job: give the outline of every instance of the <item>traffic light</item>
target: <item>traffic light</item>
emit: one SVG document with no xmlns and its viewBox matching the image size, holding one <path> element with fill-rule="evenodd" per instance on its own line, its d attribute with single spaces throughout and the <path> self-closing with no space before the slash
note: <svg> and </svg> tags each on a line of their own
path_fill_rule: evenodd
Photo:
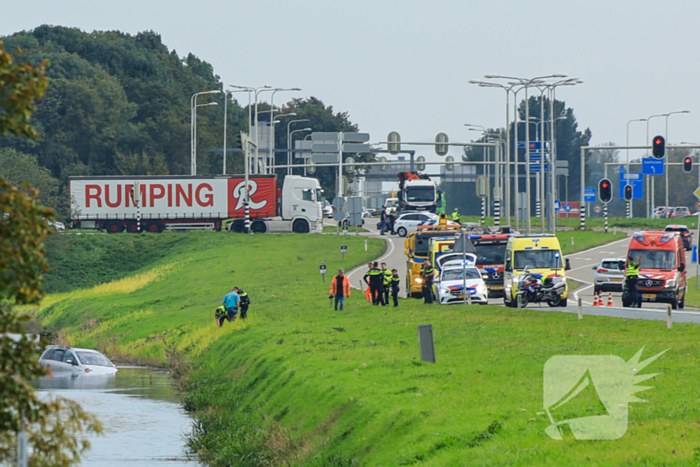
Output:
<svg viewBox="0 0 700 467">
<path fill-rule="evenodd" d="M 689 173 L 692 171 L 692 167 L 693 163 L 692 164 L 692 159 L 689 155 L 688 157 L 685 157 L 683 163 L 683 168 L 684 172 Z"/>
<path fill-rule="evenodd" d="M 626 185 L 624 188 L 624 199 L 628 201 L 632 200 L 633 196 L 633 189 L 631 185 Z"/>
<path fill-rule="evenodd" d="M 600 201 L 603 203 L 609 203 L 612 199 L 612 185 L 609 180 L 604 178 L 599 181 L 599 191 L 598 189 Z"/>
<path fill-rule="evenodd" d="M 665 138 L 662 136 L 655 136 L 652 141 L 652 154 L 654 158 L 660 159 L 665 156 Z"/>
</svg>

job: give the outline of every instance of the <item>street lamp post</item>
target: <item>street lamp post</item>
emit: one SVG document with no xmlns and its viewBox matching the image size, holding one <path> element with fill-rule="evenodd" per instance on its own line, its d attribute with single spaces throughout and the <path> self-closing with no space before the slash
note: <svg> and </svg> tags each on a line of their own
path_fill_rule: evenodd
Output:
<svg viewBox="0 0 700 467">
<path fill-rule="evenodd" d="M 647 219 L 650 215 L 650 211 L 653 209 L 655 202 L 655 180 L 653 176 L 649 176 L 649 181 L 648 186 L 650 194 L 647 197 L 647 211 L 646 209 Z M 665 117 L 667 114 L 656 114 L 641 120 L 646 120 L 646 136 L 644 144 L 646 146 L 650 142 L 649 135 L 649 122 L 652 118 L 661 117 Z M 667 168 L 664 166 L 664 170 Z"/>
<path fill-rule="evenodd" d="M 269 138 L 270 144 L 268 145 L 268 149 L 269 153 L 274 161 L 275 160 L 274 149 L 274 132 L 273 117 L 274 111 L 270 111 L 270 133 Z M 270 100 L 270 108 L 274 110 L 274 106 L 273 102 L 275 94 L 280 91 L 301 91 L 301 88 L 296 87 L 292 88 L 275 88 L 272 92 Z M 273 162 L 273 168 L 276 163 Z M 296 116 L 295 112 L 293 115 Z M 285 115 L 290 115 L 289 113 Z"/>
<path fill-rule="evenodd" d="M 528 79 L 524 78 L 496 75 L 486 75 L 485 78 L 490 79 L 510 79 L 518 81 L 513 85 L 520 85 L 524 86 L 525 92 L 525 101 L 526 113 L 525 120 L 529 121 L 529 112 L 528 87 L 538 84 L 543 84 L 542 80 L 550 78 L 566 78 L 567 74 L 552 74 Z M 527 234 L 531 234 L 531 203 L 530 176 L 529 151 L 529 145 L 530 141 L 529 136 L 529 123 L 526 126 L 526 141 L 525 145 L 526 151 L 526 175 L 526 191 L 527 195 L 526 204 L 526 226 Z"/>
<path fill-rule="evenodd" d="M 289 133 L 289 138 L 290 146 L 293 139 L 293 134 L 299 132 L 312 131 L 312 128 L 308 127 L 307 128 L 299 129 L 294 130 Z M 288 171 L 291 166 L 291 164 L 288 165 Z M 304 168 L 305 173 L 306 172 L 306 168 Z M 306 175 L 306 174 L 307 173 L 303 174 Z"/>
<path fill-rule="evenodd" d="M 223 141 L 223 165 L 222 174 L 225 175 L 226 173 L 227 151 L 227 106 L 229 95 L 236 92 L 248 92 L 250 99 L 250 93 L 245 89 L 240 89 L 238 90 L 232 90 L 224 91 L 224 127 L 223 134 L 224 132 Z"/>
<path fill-rule="evenodd" d="M 299 119 L 293 120 L 288 122 L 287 129 L 287 174 L 290 175 L 292 174 L 292 166 L 291 147 L 290 128 L 291 124 L 299 122 L 309 122 L 309 119 Z"/>
<path fill-rule="evenodd" d="M 220 93 L 220 90 L 213 90 L 209 91 L 199 92 L 192 95 L 191 100 L 191 175 L 196 175 L 196 108 L 198 107 L 197 102 L 197 97 L 201 95 L 210 94 Z"/>
<path fill-rule="evenodd" d="M 668 160 L 670 156 L 670 152 L 666 156 L 664 161 L 665 167 L 664 166 L 665 178 L 665 203 L 667 207 L 669 204 L 669 190 L 668 167 Z M 668 141 L 668 117 L 673 114 L 681 114 L 688 113 L 691 111 L 685 110 L 683 111 L 678 111 L 670 112 L 665 115 L 666 120 L 665 133 L 665 140 Z"/>
<path fill-rule="evenodd" d="M 626 158 L 625 179 L 626 183 L 625 185 L 629 184 L 629 149 L 626 149 Z M 629 124 L 632 122 L 642 121 L 646 121 L 648 119 L 632 119 L 627 122 L 626 142 L 626 146 L 629 146 Z M 633 199 L 628 201 L 629 209 L 629 218 L 633 218 Z"/>
</svg>

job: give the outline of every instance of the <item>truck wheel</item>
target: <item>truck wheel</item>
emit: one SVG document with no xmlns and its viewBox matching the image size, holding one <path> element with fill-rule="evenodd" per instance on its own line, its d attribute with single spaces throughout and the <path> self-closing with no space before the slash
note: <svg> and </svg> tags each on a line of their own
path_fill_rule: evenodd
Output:
<svg viewBox="0 0 700 467">
<path fill-rule="evenodd" d="M 120 222 L 114 221 L 112 221 L 107 223 L 106 227 L 106 231 L 109 233 L 119 233 L 123 231 L 124 230 L 124 226 Z"/>
<path fill-rule="evenodd" d="M 673 299 L 671 301 L 671 306 L 673 310 L 675 310 L 677 309 L 679 304 L 678 295 L 675 295 Z"/>
<path fill-rule="evenodd" d="M 293 232 L 298 233 L 308 233 L 310 229 L 309 230 L 309 225 L 307 221 L 300 219 L 297 220 L 293 222 Z"/>
<path fill-rule="evenodd" d="M 233 223 L 229 225 L 229 229 L 231 232 L 238 233 L 243 233 L 245 229 L 245 222 L 242 220 L 237 220 L 233 222 Z"/>
<path fill-rule="evenodd" d="M 254 233 L 259 233 L 261 234 L 267 232 L 267 227 L 266 225 L 263 221 L 257 220 L 252 223 L 251 227 L 251 231 Z"/>
<path fill-rule="evenodd" d="M 162 225 L 158 222 L 148 222 L 150 223 L 146 224 L 145 231 L 153 233 L 159 233 L 163 231 L 163 229 Z"/>
<path fill-rule="evenodd" d="M 136 222 L 133 223 L 129 223 L 126 228 L 129 233 L 134 233 L 143 232 L 144 227 L 142 223 L 141 228 L 140 232 Z"/>
<path fill-rule="evenodd" d="M 680 309 L 684 309 L 685 301 L 685 293 L 683 297 L 678 303 L 678 308 Z"/>
</svg>

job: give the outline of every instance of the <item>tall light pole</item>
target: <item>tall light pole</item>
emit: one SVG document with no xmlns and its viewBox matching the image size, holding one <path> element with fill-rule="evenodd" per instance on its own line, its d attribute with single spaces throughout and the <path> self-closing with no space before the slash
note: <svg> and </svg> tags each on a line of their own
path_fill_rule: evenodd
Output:
<svg viewBox="0 0 700 467">
<path fill-rule="evenodd" d="M 287 130 L 287 174 L 290 175 L 292 174 L 292 165 L 291 148 L 290 127 L 293 123 L 302 122 L 309 122 L 309 119 L 298 119 L 296 120 L 288 121 Z"/>
<path fill-rule="evenodd" d="M 225 175 L 226 173 L 227 151 L 227 106 L 229 95 L 236 92 L 248 92 L 250 99 L 250 93 L 245 89 L 241 89 L 237 90 L 233 90 L 223 91 L 224 95 L 224 118 L 223 141 L 223 165 L 222 174 Z"/>
<path fill-rule="evenodd" d="M 297 114 L 293 112 L 289 113 L 281 114 L 274 115 L 275 112 L 281 112 L 273 108 L 269 110 L 258 111 L 259 114 L 267 113 L 269 112 L 271 116 L 270 125 L 270 130 L 268 133 L 268 156 L 267 169 L 270 173 L 274 172 L 274 167 L 276 163 L 275 158 L 274 150 L 275 146 L 274 141 L 274 124 L 281 123 L 277 120 L 273 121 L 272 116 L 276 119 L 283 117 L 296 116 Z"/>
<path fill-rule="evenodd" d="M 670 150 L 665 158 L 664 162 L 665 166 L 664 170 L 665 174 L 665 202 L 668 207 L 669 204 L 669 190 L 668 167 L 668 160 L 670 156 Z M 665 140 L 668 141 L 668 117 L 673 114 L 681 114 L 688 113 L 691 111 L 685 110 L 683 111 L 678 111 L 670 112 L 665 115 L 666 119 L 665 136 Z"/>
<path fill-rule="evenodd" d="M 270 113 L 270 132 L 269 139 L 270 143 L 268 146 L 273 162 L 274 160 L 274 133 L 273 116 L 274 112 L 272 110 Z M 295 87 L 293 88 L 274 88 L 271 95 L 270 100 L 270 108 L 274 110 L 274 96 L 277 92 L 284 91 L 301 91 L 301 88 Z M 274 161 L 273 164 L 274 167 Z"/>
<path fill-rule="evenodd" d="M 649 177 L 650 182 L 647 184 L 651 186 L 649 190 L 651 196 L 647 196 L 647 209 L 646 211 L 647 215 L 647 219 L 650 215 L 650 211 L 653 209 L 655 202 L 655 180 L 653 176 Z M 648 117 L 643 120 L 646 120 L 646 136 L 644 144 L 646 146 L 650 142 L 649 135 L 649 121 L 653 118 L 660 117 L 664 117 L 668 114 L 657 114 Z M 664 170 L 667 168 L 664 166 Z M 651 203 L 651 208 L 649 207 Z"/>
<path fill-rule="evenodd" d="M 629 182 L 629 149 L 626 149 L 626 159 L 625 178 L 625 182 L 626 180 L 625 187 Z M 627 122 L 626 142 L 626 146 L 629 146 L 629 123 L 636 122 L 647 121 L 647 119 L 632 119 Z M 632 218 L 633 216 L 633 197 L 629 202 L 629 217 Z"/>
<path fill-rule="evenodd" d="M 482 146 L 482 152 L 484 165 L 483 166 L 483 175 L 485 175 L 490 184 L 490 166 L 486 164 L 489 159 L 490 148 L 486 146 Z M 488 218 L 490 215 L 490 205 L 492 198 L 491 194 L 488 189 L 485 198 L 485 214 Z M 480 131 L 486 134 L 487 130 L 483 125 L 469 124 L 464 124 L 465 127 L 469 127 L 469 131 Z"/>
<path fill-rule="evenodd" d="M 199 92 L 192 95 L 191 100 L 191 175 L 196 175 L 196 119 L 197 97 L 201 95 L 212 94 L 220 93 L 220 90 L 213 90 L 209 91 Z"/>
<path fill-rule="evenodd" d="M 506 124 L 505 128 L 506 134 L 506 149 L 505 153 L 506 169 L 506 186 L 505 199 L 506 221 L 507 225 L 511 223 L 510 217 L 511 213 L 511 172 L 510 167 L 511 163 L 510 144 L 510 125 L 509 108 L 510 110 L 509 100 L 510 92 L 513 92 L 515 101 L 516 91 L 512 89 L 518 85 L 514 84 L 507 86 L 501 84 L 474 80 L 470 80 L 469 83 L 478 85 L 481 87 L 490 87 L 503 89 L 506 93 Z M 516 209 L 515 216 L 517 229 L 518 218 L 517 207 L 517 188 L 516 191 Z M 516 179 L 518 174 L 517 169 L 517 150 L 516 148 L 515 157 Z"/>
<path fill-rule="evenodd" d="M 549 75 L 531 78 L 523 78 L 499 75 L 485 75 L 485 78 L 490 79 L 511 79 L 516 81 L 515 85 L 520 85 L 524 86 L 525 92 L 525 101 L 526 113 L 525 120 L 529 121 L 529 114 L 528 87 L 538 84 L 542 84 L 542 80 L 552 78 L 566 78 L 567 74 L 553 74 Z M 529 136 L 529 123 L 526 126 L 526 142 L 525 146 L 526 150 L 526 191 L 527 195 L 526 204 L 526 226 L 527 234 L 531 234 L 531 204 L 530 175 L 529 152 L 530 141 Z"/>
<path fill-rule="evenodd" d="M 197 175 L 197 169 L 196 146 L 197 124 L 196 109 L 200 107 L 216 106 L 219 105 L 215 102 L 212 102 L 204 104 L 195 104 L 194 121 L 194 158 L 192 162 L 192 175 Z"/>
<path fill-rule="evenodd" d="M 312 128 L 308 127 L 307 128 L 299 129 L 294 130 L 289 133 L 289 138 L 290 144 L 293 140 L 293 134 L 299 132 L 313 131 L 312 130 Z M 306 168 L 304 168 L 304 175 L 306 175 Z M 288 167 L 288 170 L 291 166 L 291 163 Z"/>
</svg>

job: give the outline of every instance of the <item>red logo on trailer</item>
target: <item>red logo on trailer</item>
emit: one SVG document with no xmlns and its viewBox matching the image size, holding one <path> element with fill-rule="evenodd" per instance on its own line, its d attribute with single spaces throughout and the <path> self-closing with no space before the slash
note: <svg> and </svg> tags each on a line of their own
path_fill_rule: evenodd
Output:
<svg viewBox="0 0 700 467">
<path fill-rule="evenodd" d="M 277 190 L 275 177 L 266 177 L 264 178 L 249 178 L 250 207 L 251 217 L 272 217 L 276 215 L 276 192 Z M 228 209 L 230 217 L 242 217 L 245 215 L 244 210 L 244 196 L 245 178 L 230 178 L 228 182 L 229 205 Z"/>
</svg>

